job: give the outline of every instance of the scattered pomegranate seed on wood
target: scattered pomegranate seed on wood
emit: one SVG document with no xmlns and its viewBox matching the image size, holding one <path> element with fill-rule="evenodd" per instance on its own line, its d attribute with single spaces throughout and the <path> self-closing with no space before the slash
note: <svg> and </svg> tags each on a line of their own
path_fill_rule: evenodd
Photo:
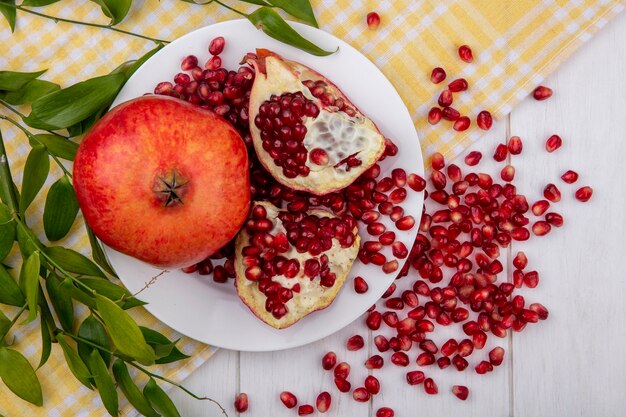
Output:
<svg viewBox="0 0 626 417">
<path fill-rule="evenodd" d="M 547 151 L 547 152 L 551 153 L 553 152 L 562 146 L 562 140 L 560 136 L 555 134 L 549 137 L 546 142 L 545 147 Z"/>
<path fill-rule="evenodd" d="M 358 276 L 354 278 L 354 286 L 355 292 L 359 294 L 363 294 L 367 292 L 369 288 L 368 284 L 367 283 L 362 277 Z"/>
<path fill-rule="evenodd" d="M 434 395 L 438 393 L 438 389 L 437 385 L 432 378 L 428 378 L 424 380 L 424 389 L 426 393 L 430 395 Z"/>
<path fill-rule="evenodd" d="M 376 413 L 376 417 L 393 417 L 395 416 L 395 412 L 390 408 L 386 407 L 381 407 L 383 408 L 378 409 Z"/>
<path fill-rule="evenodd" d="M 586 186 L 578 189 L 575 193 L 575 198 L 580 201 L 583 202 L 587 202 L 591 197 L 593 193 L 592 187 Z"/>
<path fill-rule="evenodd" d="M 367 25 L 370 30 L 376 30 L 379 28 L 381 21 L 379 14 L 375 12 L 369 12 L 366 17 Z"/>
<path fill-rule="evenodd" d="M 321 413 L 326 413 L 330 408 L 332 401 L 332 400 L 331 396 L 329 392 L 324 391 L 319 394 L 316 400 L 316 406 L 317 410 Z"/>
<path fill-rule="evenodd" d="M 469 390 L 467 387 L 458 385 L 454 385 L 452 388 L 452 393 L 458 398 L 463 401 L 464 401 L 468 398 L 469 394 Z"/>
<path fill-rule="evenodd" d="M 513 155 L 517 155 L 521 154 L 523 148 L 523 144 L 521 138 L 518 136 L 512 136 L 509 140 L 508 144 L 508 148 L 509 152 Z"/>
<path fill-rule="evenodd" d="M 482 157 L 482 153 L 477 151 L 472 151 L 465 157 L 464 161 L 466 165 L 471 166 L 476 166 L 480 161 Z"/>
<path fill-rule="evenodd" d="M 364 386 L 367 391 L 368 392 L 373 395 L 379 394 L 380 390 L 380 384 L 379 380 L 375 377 L 371 375 L 370 375 L 368 376 L 367 376 L 364 382 Z"/>
<path fill-rule="evenodd" d="M 496 148 L 495 153 L 494 151 L 493 159 L 498 162 L 501 162 L 505 160 L 508 154 L 508 147 L 504 144 L 499 144 Z"/>
<path fill-rule="evenodd" d="M 459 57 L 465 62 L 469 63 L 473 62 L 473 55 L 472 51 L 470 47 L 466 45 L 463 45 L 459 47 L 458 52 Z"/>
<path fill-rule="evenodd" d="M 579 176 L 575 171 L 569 170 L 568 169 L 561 177 L 561 179 L 565 182 L 569 184 L 576 182 Z"/>
<path fill-rule="evenodd" d="M 539 86 L 535 88 L 533 92 L 533 96 L 535 100 L 542 101 L 547 99 L 552 96 L 553 92 L 550 88 L 543 86 Z"/>
<path fill-rule="evenodd" d="M 356 351 L 362 349 L 364 346 L 364 341 L 363 337 L 359 335 L 357 335 L 350 337 L 347 341 L 346 346 L 349 351 Z"/>
<path fill-rule="evenodd" d="M 294 408 L 297 404 L 297 399 L 295 395 L 290 392 L 286 391 L 283 391 L 280 395 L 280 399 L 281 401 L 285 406 L 286 407 L 290 409 Z"/>
<path fill-rule="evenodd" d="M 430 79 L 434 84 L 438 84 L 445 80 L 446 76 L 446 73 L 444 69 L 440 67 L 434 67 L 431 73 Z"/>
<path fill-rule="evenodd" d="M 493 120 L 490 112 L 483 110 L 478 114 L 477 119 L 477 124 L 480 129 L 485 130 L 489 130 L 492 126 Z M 506 158 L 506 153 L 505 156 Z"/>
<path fill-rule="evenodd" d="M 544 189 L 543 193 L 545 198 L 550 201 L 553 202 L 559 202 L 561 199 L 561 194 L 558 188 L 553 184 L 548 184 Z"/>
<path fill-rule="evenodd" d="M 246 412 L 247 411 L 249 406 L 247 393 L 246 395 L 245 393 L 240 393 L 236 398 L 234 404 L 234 406 L 237 412 L 242 413 Z"/>
<path fill-rule="evenodd" d="M 299 406 L 298 411 L 298 415 L 300 416 L 309 415 L 314 413 L 314 409 L 312 405 L 306 404 L 307 405 L 303 405 Z"/>
</svg>

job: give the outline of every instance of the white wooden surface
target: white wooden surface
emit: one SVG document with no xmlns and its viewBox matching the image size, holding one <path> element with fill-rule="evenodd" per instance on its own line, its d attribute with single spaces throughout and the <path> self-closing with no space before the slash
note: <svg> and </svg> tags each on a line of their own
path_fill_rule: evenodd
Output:
<svg viewBox="0 0 626 417">
<path fill-rule="evenodd" d="M 490 374 L 480 377 L 473 372 L 431 371 L 439 385 L 440 395 L 426 396 L 421 386 L 409 387 L 403 380 L 406 371 L 388 363 L 377 375 L 383 384 L 382 394 L 369 403 L 357 403 L 348 395 L 338 393 L 329 374 L 321 369 L 319 358 L 330 349 L 353 365 L 351 381 L 362 381 L 367 374 L 361 364 L 368 355 L 368 351 L 345 352 L 345 340 L 354 333 L 371 337 L 360 320 L 334 335 L 309 346 L 275 353 L 244 353 L 222 350 L 186 381 L 186 385 L 197 392 L 214 398 L 226 406 L 231 417 L 237 416 L 232 404 L 236 392 L 247 392 L 250 398 L 250 410 L 244 416 L 261 417 L 295 416 L 295 410 L 287 410 L 277 398 L 284 388 L 293 391 L 303 403 L 314 404 L 317 393 L 327 389 L 333 396 L 333 407 L 326 415 L 347 417 L 374 416 L 377 407 L 388 405 L 394 408 L 398 417 L 482 416 L 493 417 L 618 417 L 626 415 L 626 354 L 626 162 L 626 14 L 621 15 L 599 33 L 544 83 L 555 89 L 555 96 L 543 103 L 527 99 L 469 150 L 481 150 L 486 154 L 480 167 L 488 172 L 494 146 L 513 133 L 524 138 L 524 152 L 512 161 L 517 170 L 516 184 L 531 199 L 538 198 L 548 178 L 562 187 L 563 199 L 555 208 L 565 216 L 565 226 L 524 246 L 532 267 L 540 270 L 540 285 L 524 294 L 528 302 L 541 302 L 551 310 L 549 320 L 527 329 L 521 334 L 500 341 L 506 352 L 505 363 Z M 206 402 L 198 402 L 178 392 L 174 397 L 184 417 L 220 416 L 216 407 Z M 574 169 L 581 174 L 578 186 L 589 185 L 595 190 L 592 200 L 584 205 L 573 198 L 574 186 L 565 187 L 558 177 L 567 169 Z M 552 155 L 543 149 L 545 139 L 556 132 L 564 139 L 564 146 Z M 472 391 L 467 402 L 458 401 L 449 391 L 452 384 L 467 384 Z M 438 333 L 438 341 L 446 336 Z"/>
</svg>

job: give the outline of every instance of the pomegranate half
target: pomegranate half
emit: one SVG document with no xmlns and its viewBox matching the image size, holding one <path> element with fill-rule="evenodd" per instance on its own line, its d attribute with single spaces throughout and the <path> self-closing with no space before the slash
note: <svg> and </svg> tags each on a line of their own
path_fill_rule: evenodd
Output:
<svg viewBox="0 0 626 417">
<path fill-rule="evenodd" d="M 354 181 L 383 155 L 385 148 L 385 139 L 371 120 L 360 112 L 334 84 L 317 72 L 299 63 L 285 59 L 269 50 L 257 50 L 256 58 L 248 58 L 248 63 L 255 68 L 256 76 L 251 92 L 249 108 L 250 129 L 255 149 L 261 162 L 277 181 L 292 189 L 310 192 L 317 195 L 323 195 L 346 187 Z"/>
<path fill-rule="evenodd" d="M 248 213 L 250 201 L 248 159 L 245 144 L 235 129 L 222 118 L 210 111 L 174 98 L 159 96 L 145 96 L 117 105 L 95 124 L 80 144 L 74 164 L 73 179 L 78 201 L 87 223 L 104 243 L 121 252 L 156 266 L 166 268 L 185 267 L 200 262 L 228 243 L 238 232 Z"/>
<path fill-rule="evenodd" d="M 256 202 L 252 204 L 251 215 L 236 240 L 235 251 L 236 287 L 238 295 L 256 316 L 266 323 L 278 329 L 286 328 L 312 312 L 325 308 L 332 303 L 343 284 L 357 255 L 360 243 L 356 220 L 350 216 L 339 218 L 324 210 L 316 209 L 304 213 L 292 214 L 267 202 Z"/>
</svg>

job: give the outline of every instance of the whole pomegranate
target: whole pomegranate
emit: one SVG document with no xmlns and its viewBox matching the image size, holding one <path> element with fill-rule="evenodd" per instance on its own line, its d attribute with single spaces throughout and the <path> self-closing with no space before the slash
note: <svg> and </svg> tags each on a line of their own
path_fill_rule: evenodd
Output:
<svg viewBox="0 0 626 417">
<path fill-rule="evenodd" d="M 97 122 L 82 141 L 75 159 L 73 177 L 77 198 L 87 223 L 104 243 L 117 250 L 158 267 L 176 268 L 188 266 L 203 260 L 229 242 L 238 232 L 248 213 L 250 201 L 248 158 L 245 144 L 235 129 L 223 119 L 212 112 L 174 98 L 159 96 L 144 96 L 118 105 Z"/>
</svg>

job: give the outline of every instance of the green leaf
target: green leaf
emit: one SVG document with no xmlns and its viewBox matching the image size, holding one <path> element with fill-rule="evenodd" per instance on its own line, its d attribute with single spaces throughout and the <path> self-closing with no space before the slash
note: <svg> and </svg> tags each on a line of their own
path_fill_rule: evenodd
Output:
<svg viewBox="0 0 626 417">
<path fill-rule="evenodd" d="M 39 252 L 33 252 L 26 260 L 22 266 L 20 273 L 20 286 L 26 296 L 29 312 L 28 319 L 24 322 L 27 323 L 31 322 L 37 317 L 37 307 L 39 296 L 39 285 L 40 263 Z"/>
<path fill-rule="evenodd" d="M 79 211 L 79 207 L 73 187 L 66 174 L 64 175 L 52 185 L 47 195 L 43 217 L 44 228 L 47 238 L 51 241 L 56 241 L 61 239 L 67 235 Z"/>
<path fill-rule="evenodd" d="M 180 417 L 180 414 L 171 400 L 163 390 L 159 387 L 154 379 L 150 378 L 143 391 L 144 395 L 148 400 L 154 409 L 165 417 Z"/>
<path fill-rule="evenodd" d="M 0 98 L 10 104 L 15 105 L 28 104 L 45 95 L 60 89 L 60 87 L 56 84 L 48 81 L 35 79 L 26 84 L 24 87 L 16 91 L 8 91 L 0 94 Z"/>
<path fill-rule="evenodd" d="M 116 302 L 123 299 L 124 301 L 122 305 L 121 305 L 123 309 L 127 309 L 143 305 L 147 304 L 146 303 L 135 298 L 132 295 L 127 289 L 108 280 L 96 278 L 82 278 L 81 281 L 82 282 L 97 293 L 104 296 L 109 299 Z"/>
<path fill-rule="evenodd" d="M 44 146 L 37 146 L 32 148 L 27 158 L 23 175 L 23 181 L 19 206 L 22 217 L 44 184 L 50 171 L 50 166 L 49 157 Z"/>
<path fill-rule="evenodd" d="M 317 28 L 318 25 L 309 0 L 267 0 L 271 5 L 280 8 L 292 16 L 296 17 Z"/>
<path fill-rule="evenodd" d="M 118 398 L 117 393 L 113 379 L 109 373 L 107 366 L 100 355 L 96 350 L 93 350 L 89 357 L 89 367 L 103 403 L 106 409 L 111 416 L 118 416 Z"/>
<path fill-rule="evenodd" d="M 132 3 L 132 0 L 91 0 L 101 6 L 103 12 L 107 17 L 111 18 L 110 26 L 113 26 L 119 23 L 124 19 L 128 12 Z"/>
<path fill-rule="evenodd" d="M 61 284 L 65 291 L 69 293 L 72 298 L 92 309 L 96 308 L 95 298 L 92 294 L 88 294 L 84 291 L 76 287 L 72 281 L 67 277 Z"/>
<path fill-rule="evenodd" d="M 89 315 L 82 323 L 78 331 L 78 335 L 80 338 L 88 340 L 98 345 L 106 348 L 110 350 L 110 344 L 104 327 L 93 315 Z M 86 362 L 88 361 L 90 352 L 97 348 L 78 340 L 77 347 L 79 356 Z M 107 365 L 110 364 L 111 358 L 110 354 L 100 349 L 97 349 Z"/>
<path fill-rule="evenodd" d="M 50 300 L 58 318 L 62 328 L 68 332 L 73 332 L 74 322 L 74 308 L 71 295 L 60 286 L 62 281 L 56 274 L 51 273 L 46 280 L 46 287 Z"/>
<path fill-rule="evenodd" d="M 39 7 L 49 5 L 57 2 L 61 0 L 25 0 L 22 4 L 22 6 L 35 7 Z"/>
<path fill-rule="evenodd" d="M 258 5 L 263 6 L 270 6 L 270 4 L 263 0 L 240 0 L 246 3 Z"/>
<path fill-rule="evenodd" d="M 55 130 L 69 127 L 87 118 L 105 106 L 110 104 L 120 90 L 126 79 L 124 74 L 111 74 L 94 78 L 78 83 L 67 88 L 56 91 L 38 99 L 33 103 L 30 115 L 23 119 L 26 124 L 35 128 Z"/>
<path fill-rule="evenodd" d="M 40 362 L 38 366 L 38 369 L 42 367 L 48 360 L 51 354 L 52 344 L 50 332 L 47 322 L 45 320 L 41 320 L 41 324 L 40 329 L 41 329 L 42 347 L 41 357 Z"/>
<path fill-rule="evenodd" d="M 74 160 L 78 147 L 77 143 L 56 135 L 46 134 L 38 134 L 33 136 L 33 138 L 29 138 L 29 142 L 31 146 L 43 145 L 50 153 L 60 158 L 72 161 Z"/>
<path fill-rule="evenodd" d="M 11 321 L 0 309 L 0 340 L 4 339 L 6 335 L 10 329 L 12 325 Z"/>
<path fill-rule="evenodd" d="M 104 274 L 96 264 L 83 255 L 73 250 L 58 246 L 52 246 L 44 249 L 45 254 L 49 256 L 59 266 L 66 271 L 85 276 L 92 276 L 105 278 Z"/>
<path fill-rule="evenodd" d="M 5 91 L 17 91 L 23 88 L 27 84 L 41 75 L 47 71 L 45 70 L 34 72 L 24 72 L 4 71 L 0 71 L 0 90 Z M 0 6 L 0 10 L 10 8 Z M 1 0 L 0 2 L 6 2 L 6 0 Z M 13 1 L 12 4 L 16 4 Z"/>
<path fill-rule="evenodd" d="M 41 386 L 33 368 L 26 358 L 21 353 L 3 346 L 0 350 L 0 376 L 7 387 L 14 393 L 21 398 L 37 406 L 42 406 L 43 400 Z"/>
<path fill-rule="evenodd" d="M 112 276 L 117 277 L 117 275 L 110 264 L 99 242 L 95 236 L 92 230 L 86 225 L 85 225 L 89 239 L 92 250 L 92 257 L 99 266 Z"/>
<path fill-rule="evenodd" d="M 76 351 L 67 343 L 65 335 L 57 334 L 56 339 L 61 347 L 67 364 L 70 370 L 77 380 L 89 389 L 93 389 L 90 382 L 91 373 Z"/>
<path fill-rule="evenodd" d="M 12 32 L 14 32 L 15 28 L 16 13 L 16 9 L 12 7 L 8 6 L 3 6 L 2 3 L 12 4 L 15 5 L 15 0 L 0 0 L 0 11 L 5 17 L 8 22 Z"/>
<path fill-rule="evenodd" d="M 158 358 L 155 363 L 158 364 L 164 364 L 174 362 L 188 358 L 190 357 L 184 354 L 175 346 L 178 341 L 171 342 L 167 337 L 156 331 L 142 326 L 140 327 L 145 339 L 149 345 L 153 347 Z"/>
<path fill-rule="evenodd" d="M 0 261 L 4 260 L 11 250 L 13 246 L 16 236 L 16 224 L 12 216 L 9 208 L 4 203 L 0 203 Z"/>
<path fill-rule="evenodd" d="M 119 387 L 130 403 L 138 412 L 147 417 L 159 417 L 159 415 L 150 405 L 148 401 L 131 378 L 126 365 L 124 362 L 118 359 L 113 363 L 112 370 L 116 381 Z"/>
<path fill-rule="evenodd" d="M 17 283 L 14 279 L 4 267 L 0 263 L 0 303 L 14 306 L 19 307 L 23 306 L 26 301 L 24 296 L 20 288 Z"/>
<path fill-rule="evenodd" d="M 96 295 L 96 303 L 97 309 L 107 328 L 109 335 L 117 349 L 123 354 L 135 359 L 141 363 L 146 364 L 152 364 L 156 358 L 153 350 L 146 342 L 137 323 L 120 307 L 116 303 L 101 295 Z"/>
<path fill-rule="evenodd" d="M 22 254 L 23 258 L 27 258 L 29 256 L 34 252 L 38 250 L 43 250 L 44 246 L 43 245 L 34 234 L 31 229 L 25 226 L 20 222 L 17 226 L 17 238 L 19 247 Z"/>
<path fill-rule="evenodd" d="M 261 7 L 246 17 L 258 28 L 269 36 L 282 42 L 295 47 L 311 54 L 318 56 L 328 56 L 334 52 L 327 51 L 317 46 L 303 37 L 290 26 L 287 23 L 277 12 L 270 8 L 266 7 Z"/>
</svg>

